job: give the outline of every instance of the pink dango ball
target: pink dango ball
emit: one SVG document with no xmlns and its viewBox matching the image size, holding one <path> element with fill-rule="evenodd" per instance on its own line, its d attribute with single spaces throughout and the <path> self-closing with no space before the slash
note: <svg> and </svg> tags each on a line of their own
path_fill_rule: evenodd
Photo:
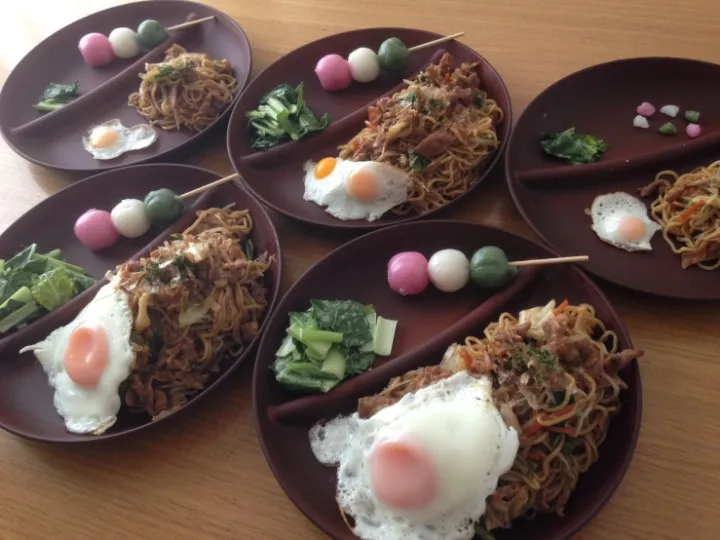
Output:
<svg viewBox="0 0 720 540">
<path fill-rule="evenodd" d="M 346 88 L 352 83 L 352 76 L 350 66 L 346 59 L 337 54 L 330 54 L 321 58 L 316 65 L 315 72 L 323 89 L 330 91 L 338 91 Z"/>
<path fill-rule="evenodd" d="M 74 226 L 74 232 L 79 241 L 86 247 L 92 251 L 99 251 L 108 247 L 117 242 L 120 236 L 112 221 L 111 213 L 103 210 L 91 209 L 80 216 L 77 220 Z"/>
<path fill-rule="evenodd" d="M 388 263 L 387 270 L 387 280 L 389 285 L 392 290 L 404 296 L 419 294 L 427 288 L 430 282 L 428 268 L 428 261 L 426 257 L 418 252 L 402 252 L 393 256 Z"/>
<path fill-rule="evenodd" d="M 100 33 L 89 33 L 81 38 L 78 45 L 79 50 L 85 63 L 94 67 L 100 67 L 110 64 L 115 57 L 112 46 L 108 38 L 104 35 Z"/>
</svg>

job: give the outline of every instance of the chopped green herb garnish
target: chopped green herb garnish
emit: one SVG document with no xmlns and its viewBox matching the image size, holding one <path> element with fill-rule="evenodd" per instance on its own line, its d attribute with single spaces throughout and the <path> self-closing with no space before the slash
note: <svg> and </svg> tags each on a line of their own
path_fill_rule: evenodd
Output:
<svg viewBox="0 0 720 540">
<path fill-rule="evenodd" d="M 56 83 L 50 83 L 45 89 L 40 97 L 39 102 L 32 106 L 34 109 L 45 112 L 53 111 L 62 107 L 79 97 L 78 82 L 68 85 Z"/>
<path fill-rule="evenodd" d="M 427 166 L 430 162 L 429 158 L 411 152 L 409 155 L 409 162 L 412 169 L 416 172 L 423 172 Z"/>
<path fill-rule="evenodd" d="M 658 129 L 658 132 L 664 135 L 668 135 L 672 136 L 676 135 L 677 131 L 675 125 L 670 122 L 668 122 L 664 124 Z"/>
<path fill-rule="evenodd" d="M 474 97 L 473 101 L 474 105 L 478 108 L 485 108 L 486 104 L 486 100 L 484 96 L 482 94 L 478 94 Z"/>
<path fill-rule="evenodd" d="M 541 146 L 544 152 L 552 156 L 572 164 L 586 164 L 599 160 L 608 147 L 604 140 L 588 134 L 577 134 L 574 126 L 562 132 L 551 134 L 543 134 L 541 137 Z"/>
<path fill-rule="evenodd" d="M 323 131 L 331 121 L 327 113 L 318 118 L 306 105 L 303 95 L 303 83 L 300 83 L 296 88 L 283 84 L 270 91 L 261 99 L 257 109 L 248 111 L 246 115 L 254 149 L 267 149 L 290 140 L 299 140 L 314 132 Z"/>
<path fill-rule="evenodd" d="M 527 371 L 528 367 L 527 362 L 524 355 L 522 351 L 519 351 L 512 353 L 507 357 L 505 365 L 506 369 L 515 369 L 521 372 Z"/>
<path fill-rule="evenodd" d="M 429 106 L 431 110 L 439 110 L 444 109 L 445 105 L 443 101 L 439 100 L 433 100 L 435 99 L 431 100 L 430 99 Z"/>
<path fill-rule="evenodd" d="M 415 105 L 415 104 L 417 100 L 417 94 L 413 92 L 404 95 L 402 99 L 402 100 L 411 104 L 411 105 Z"/>
<path fill-rule="evenodd" d="M 684 118 L 689 122 L 693 123 L 697 123 L 698 122 L 700 117 L 700 113 L 697 111 L 691 110 L 687 110 L 684 114 Z"/>
</svg>

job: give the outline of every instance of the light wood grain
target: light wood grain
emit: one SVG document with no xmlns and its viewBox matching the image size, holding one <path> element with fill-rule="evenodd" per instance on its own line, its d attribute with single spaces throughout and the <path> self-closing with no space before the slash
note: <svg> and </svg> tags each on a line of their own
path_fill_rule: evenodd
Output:
<svg viewBox="0 0 720 540">
<path fill-rule="evenodd" d="M 62 447 L 33 444 L 0 432 L 0 540 L 222 539 L 226 540 L 279 539 L 313 540 L 325 537 L 295 509 L 278 486 L 259 449 L 252 422 L 249 368 L 244 369 L 195 411 L 135 437 L 107 444 Z M 385 26 L 419 27 L 445 34 L 465 30 L 464 41 L 487 57 L 504 75 L 518 115 L 533 96 L 559 78 L 588 65 L 628 56 L 665 55 L 720 61 L 717 33 L 720 26 L 720 4 L 715 0 L 517 0 L 502 2 L 467 0 L 367 0 L 363 3 L 323 0 L 209 0 L 211 4 L 230 14 L 244 27 L 253 46 L 256 71 L 300 45 L 323 36 L 360 27 Z M 625 320 L 637 346 L 648 351 L 641 368 L 644 388 L 644 423 L 636 455 L 625 479 L 613 498 L 578 539 L 666 540 L 715 538 L 720 530 L 720 467 L 716 464 L 720 445 L 720 312 L 718 306 L 643 297 L 603 285 Z M 4 1 L 3 31 L 0 35 L 0 81 L 4 79 L 24 54 L 48 35 L 77 18 L 118 3 L 111 0 L 65 0 L 61 2 Z M 0 142 L 0 230 L 8 226 L 33 205 L 69 182 L 65 176 L 31 166 Z M 500 178 L 496 178 L 448 216 L 498 225 L 517 233 L 532 235 L 517 213 Z M 285 287 L 338 243 L 278 217 L 279 231 L 286 250 Z M 188 161 L 227 174 L 232 172 L 220 137 Z"/>
</svg>

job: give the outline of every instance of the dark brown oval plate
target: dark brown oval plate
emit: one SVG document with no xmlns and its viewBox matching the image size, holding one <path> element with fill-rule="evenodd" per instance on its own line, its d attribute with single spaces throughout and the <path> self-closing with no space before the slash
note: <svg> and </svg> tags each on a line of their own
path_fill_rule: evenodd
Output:
<svg viewBox="0 0 720 540">
<path fill-rule="evenodd" d="M 199 17 L 214 16 L 215 20 L 203 23 L 180 34 L 178 43 L 190 52 L 202 52 L 215 59 L 229 59 L 239 86 L 233 98 L 237 100 L 251 73 L 252 52 L 247 37 L 241 28 L 232 18 L 209 6 L 184 0 L 156 0 L 151 2 L 141 1 L 106 9 L 76 21 L 47 38 L 28 53 L 14 69 L 0 91 L 0 132 L 11 148 L 26 159 L 44 167 L 88 174 L 157 159 L 171 152 L 187 148 L 207 136 L 229 116 L 232 104 L 206 129 L 197 133 L 184 130 L 167 132 L 155 127 L 159 139 L 146 149 L 128 152 L 115 159 L 97 161 L 83 148 L 82 135 L 93 125 L 117 118 L 127 127 L 147 122 L 128 103 L 128 96 L 138 89 L 145 62 L 160 62 L 168 45 L 161 45 L 148 54 L 125 60 L 115 58 L 111 64 L 102 68 L 94 68 L 85 64 L 78 50 L 78 42 L 83 35 L 92 32 L 110 33 L 114 28 L 124 26 L 134 29 L 145 19 L 155 19 L 167 27 L 182 23 L 193 13 Z M 81 97 L 66 111 L 60 110 L 45 114 L 46 118 L 33 127 L 15 130 L 44 115 L 31 108 L 50 82 L 69 84 L 78 80 Z M 118 76 L 116 80 L 91 95 L 92 90 Z"/>
<path fill-rule="evenodd" d="M 519 289 L 514 281 L 503 291 L 484 292 L 470 285 L 456 294 L 447 294 L 430 288 L 418 296 L 403 297 L 387 288 L 386 275 L 387 262 L 397 251 L 416 250 L 428 256 L 438 249 L 455 248 L 469 254 L 484 245 L 496 245 L 505 250 L 511 260 L 556 256 L 550 250 L 527 239 L 499 230 L 467 222 L 439 220 L 399 225 L 367 234 L 340 247 L 308 270 L 278 304 L 259 346 L 253 377 L 253 398 L 257 431 L 266 458 L 279 483 L 299 509 L 322 530 L 334 538 L 350 540 L 354 537 L 342 519 L 335 501 L 336 470 L 322 465 L 313 457 L 308 438 L 308 429 L 316 420 L 354 411 L 357 399 L 333 398 L 333 393 L 357 379 L 350 379 L 323 396 L 327 400 L 315 415 L 295 415 L 279 419 L 279 409 L 298 398 L 277 383 L 270 369 L 277 349 L 286 332 L 288 312 L 307 310 L 310 298 L 333 299 L 350 299 L 373 304 L 381 316 L 399 321 L 392 353 L 388 359 L 375 365 L 368 375 L 400 361 L 406 363 L 397 375 L 417 367 L 439 363 L 446 348 L 469 335 L 481 335 L 486 325 L 505 311 L 515 313 L 528 307 L 544 305 L 552 299 L 574 303 L 590 303 L 607 326 L 618 334 L 622 348 L 632 345 L 625 327 L 602 292 L 576 267 L 569 265 L 546 266 L 530 280 L 517 276 L 526 283 Z M 611 421 L 607 439 L 600 448 L 600 459 L 581 479 L 566 508 L 566 517 L 543 516 L 527 522 L 519 520 L 510 530 L 497 533 L 497 540 L 523 539 L 556 540 L 569 538 L 588 522 L 608 500 L 620 482 L 631 460 L 641 424 L 642 392 L 638 365 L 633 361 L 622 374 L 628 384 L 623 411 Z M 474 324 L 458 329 L 456 323 L 494 294 L 500 297 L 512 289 L 512 294 L 497 302 L 480 317 L 472 316 Z M 387 384 L 388 378 L 357 389 L 360 395 L 369 395 Z M 413 358 L 410 365 L 400 358 L 411 351 Z M 433 339 L 442 334 L 445 339 Z"/>
<path fill-rule="evenodd" d="M 254 225 L 251 237 L 256 249 L 274 254 L 278 260 L 265 277 L 268 301 L 268 310 L 256 338 L 238 358 L 221 365 L 219 374 L 207 388 L 177 412 L 186 410 L 208 393 L 218 388 L 220 382 L 244 361 L 251 360 L 257 344 L 276 302 L 281 280 L 281 252 L 277 234 L 268 214 L 256 199 L 234 183 L 224 184 L 203 193 L 187 202 L 187 211 L 177 222 L 164 231 L 153 228 L 145 236 L 132 240 L 122 238 L 112 247 L 95 254 L 80 244 L 73 233 L 73 225 L 78 216 L 90 208 L 111 210 L 123 198 L 143 198 L 150 191 L 171 185 L 176 193 L 183 193 L 218 179 L 220 175 L 208 170 L 184 165 L 152 164 L 136 166 L 109 171 L 75 183 L 48 198 L 30 210 L 0 235 L 0 258 L 8 258 L 30 243 L 36 242 L 41 253 L 59 248 L 70 263 L 83 267 L 98 282 L 60 308 L 24 328 L 0 340 L 0 427 L 23 437 L 50 442 L 88 442 L 116 437 L 156 424 L 144 415 L 132 414 L 122 409 L 114 426 L 103 435 L 75 435 L 68 432 L 53 405 L 53 391 L 48 384 L 46 375 L 32 353 L 18 354 L 20 348 L 43 339 L 54 329 L 69 322 L 94 296 L 103 283 L 105 273 L 125 261 L 143 256 L 174 233 L 182 231 L 194 221 L 198 210 L 235 203 L 237 208 L 250 210 Z"/>
<path fill-rule="evenodd" d="M 352 31 L 334 35 L 309 43 L 284 56 L 261 72 L 249 85 L 235 106 L 228 125 L 228 151 L 233 165 L 243 178 L 250 191 L 264 203 L 279 212 L 295 219 L 327 227 L 368 230 L 420 218 L 446 208 L 452 204 L 424 214 L 395 215 L 389 212 L 374 222 L 362 220 L 342 221 L 332 216 L 315 203 L 304 200 L 303 165 L 307 160 L 315 160 L 338 154 L 337 146 L 348 141 L 363 128 L 367 119 L 367 107 L 389 92 L 393 93 L 403 87 L 402 78 L 411 78 L 433 61 L 438 61 L 441 50 L 451 53 L 456 62 L 480 62 L 482 66 L 482 82 L 489 96 L 496 100 L 505 113 L 504 120 L 497 127 L 500 147 L 479 169 L 477 182 L 453 202 L 475 189 L 497 164 L 508 140 L 512 124 L 512 112 L 509 94 L 500 75 L 486 59 L 461 42 L 450 41 L 412 53 L 409 68 L 399 76 L 383 72 L 373 83 L 363 84 L 353 82 L 348 89 L 338 92 L 328 92 L 322 89 L 314 72 L 316 62 L 326 54 L 335 53 L 345 56 L 360 46 L 377 49 L 382 42 L 392 36 L 398 37 L 409 47 L 440 38 L 439 34 L 422 30 L 403 28 L 371 28 Z M 252 150 L 245 112 L 255 109 L 264 94 L 283 83 L 295 86 L 304 82 L 304 100 L 318 117 L 327 112 L 333 121 L 325 130 L 295 142 L 285 143 L 266 151 Z"/>
<path fill-rule="evenodd" d="M 679 256 L 673 253 L 659 231 L 652 240 L 650 252 L 626 252 L 601 241 L 591 229 L 591 220 L 584 212 L 600 194 L 622 191 L 639 197 L 639 189 L 652 181 L 658 172 L 668 168 L 683 173 L 700 166 L 707 166 L 720 157 L 717 143 L 720 136 L 720 106 L 717 99 L 717 89 L 720 84 L 720 66 L 700 61 L 670 58 L 637 58 L 601 64 L 579 71 L 559 81 L 540 94 L 522 114 L 514 130 L 506 155 L 506 172 L 509 189 L 520 212 L 539 236 L 554 249 L 565 255 L 588 254 L 591 260 L 583 267 L 603 279 L 645 293 L 685 299 L 720 299 L 720 271 L 708 271 L 693 267 L 683 271 Z M 592 134 L 605 140 L 610 147 L 598 162 L 587 165 L 567 165 L 544 154 L 540 147 L 540 134 L 562 131 L 575 125 L 578 132 Z M 644 101 L 654 104 L 658 110 L 650 120 L 650 130 L 632 127 L 637 106 Z M 696 139 L 686 137 L 683 113 L 687 108 L 701 112 L 702 135 Z M 662 136 L 656 128 L 670 120 L 677 128 L 677 136 Z M 660 113 L 660 106 L 674 104 L 680 107 L 679 116 L 673 119 Z M 648 213 L 653 197 L 646 199 Z"/>
</svg>

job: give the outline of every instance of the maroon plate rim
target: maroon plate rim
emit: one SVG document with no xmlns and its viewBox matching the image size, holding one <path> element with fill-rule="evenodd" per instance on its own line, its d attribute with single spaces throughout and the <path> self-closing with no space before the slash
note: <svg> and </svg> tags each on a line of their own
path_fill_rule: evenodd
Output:
<svg viewBox="0 0 720 540">
<path fill-rule="evenodd" d="M 213 134 L 218 127 L 229 118 L 234 107 L 251 79 L 253 63 L 253 55 L 252 48 L 246 33 L 237 21 L 215 7 L 190 0 L 154 0 L 150 3 L 145 0 L 117 5 L 103 10 L 97 11 L 74 21 L 52 33 L 26 53 L 12 69 L 0 88 L 0 103 L 2 103 L 2 93 L 18 67 L 26 60 L 28 56 L 47 46 L 47 42 L 60 32 L 64 31 L 73 26 L 80 25 L 102 13 L 113 11 L 126 11 L 130 10 L 129 6 L 152 4 L 158 5 L 179 3 L 189 7 L 188 14 L 193 6 L 212 13 L 216 18 L 220 19 L 233 28 L 237 39 L 239 48 L 243 49 L 248 61 L 247 69 L 237 78 L 238 88 L 232 101 L 225 109 L 208 127 L 193 135 L 183 142 L 162 152 L 128 164 L 112 165 L 113 160 L 109 160 L 104 164 L 98 164 L 98 168 L 77 168 L 59 167 L 41 159 L 36 158 L 16 146 L 9 133 L 10 127 L 0 125 L 0 134 L 8 146 L 17 154 L 29 162 L 49 169 L 72 173 L 86 173 L 94 176 L 103 172 L 154 162 L 158 162 L 162 158 L 198 144 Z"/>
<path fill-rule="evenodd" d="M 60 437 L 38 435 L 6 425 L 0 416 L 0 429 L 27 440 L 57 444 L 87 444 L 115 439 L 137 433 L 168 421 L 175 420 L 190 408 L 195 409 L 197 403 L 201 402 L 207 395 L 219 391 L 230 376 L 242 365 L 255 361 L 258 348 L 266 327 L 281 297 L 283 262 L 282 248 L 276 227 L 263 205 L 250 193 L 236 183 L 232 187 L 254 204 L 253 216 L 259 214 L 269 227 L 266 232 L 272 242 L 276 247 L 276 255 L 277 262 L 273 270 L 273 294 L 259 328 L 258 333 L 242 354 L 217 375 L 208 386 L 183 406 L 164 417 L 118 431 L 111 430 L 100 435 L 83 435 Z M 139 169 L 165 169 L 169 168 L 197 172 L 211 177 L 222 178 L 220 174 L 206 168 L 190 165 L 170 163 L 145 163 L 104 171 L 69 185 L 27 210 L 13 225 L 21 222 L 29 214 L 42 205 L 47 204 L 50 199 L 60 194 L 64 196 L 92 182 L 104 181 L 105 177 L 112 176 Z M 163 232 L 158 232 L 143 249 L 157 245 L 156 241 Z M 4 231 L 0 235 L 1 243 Z M 254 217 L 253 222 L 258 223 Z"/>
<path fill-rule="evenodd" d="M 258 388 L 266 383 L 260 370 L 268 368 L 260 359 L 262 355 L 270 353 L 276 349 L 276 344 L 269 341 L 274 338 L 265 332 L 259 344 L 253 371 L 252 390 L 253 418 L 258 440 L 265 459 L 280 487 L 303 515 L 319 529 L 330 536 L 332 532 L 325 526 L 325 520 L 318 518 L 311 507 L 295 488 L 295 483 L 285 478 L 270 458 L 266 439 L 271 437 L 263 427 L 263 423 L 267 414 L 263 404 L 258 403 Z M 623 480 L 634 456 L 642 424 L 643 398 L 641 374 L 638 362 L 634 361 L 631 365 L 634 372 L 634 384 L 626 390 L 632 397 L 635 404 L 633 416 L 629 417 L 632 427 L 630 438 L 624 443 L 624 451 L 620 465 L 615 471 L 615 478 L 593 505 L 587 507 L 571 528 L 565 529 L 551 540 L 568 540 L 589 524 L 612 497 Z M 302 286 L 315 269 L 337 254 L 349 250 L 353 250 L 359 244 L 371 243 L 393 229 L 407 230 L 410 237 L 414 228 L 428 226 L 438 227 L 463 225 L 475 230 L 484 230 L 490 233 L 499 233 L 516 237 L 547 253 L 547 257 L 555 257 L 559 254 L 547 246 L 525 236 L 478 223 L 459 220 L 445 219 L 426 222 L 404 223 L 370 232 L 343 244 L 315 263 L 298 278 L 278 303 L 270 319 L 288 315 L 282 311 L 286 301 Z M 590 278 L 573 264 L 570 270 L 583 283 L 584 289 L 603 302 L 603 307 L 613 320 L 613 330 L 618 336 L 620 342 L 631 348 L 633 344 L 626 326 L 608 298 Z"/>
<path fill-rule="evenodd" d="M 514 129 L 512 100 L 504 79 L 492 63 L 484 56 L 462 41 L 457 41 L 458 45 L 474 55 L 495 76 L 501 90 L 502 96 L 492 96 L 497 100 L 504 99 L 507 103 L 502 124 L 507 125 L 507 136 L 500 140 L 500 145 L 489 160 L 482 164 L 475 183 L 464 193 L 443 206 L 422 214 L 415 214 L 388 222 L 381 218 L 372 222 L 357 220 L 350 221 L 334 220 L 332 224 L 289 211 L 282 206 L 270 201 L 257 192 L 248 181 L 241 177 L 243 185 L 266 206 L 285 216 L 298 221 L 329 229 L 359 230 L 364 232 L 424 219 L 446 210 L 475 191 L 496 169 L 507 150 Z M 372 31 L 384 31 L 388 36 L 407 31 L 420 32 L 426 34 L 429 40 L 440 38 L 443 34 L 411 27 L 368 27 L 334 34 L 306 43 L 282 56 L 260 71 L 244 89 L 243 94 L 262 82 L 263 76 L 288 54 L 296 54 L 322 43 L 359 35 Z M 247 154 L 237 156 L 233 150 L 233 129 L 246 124 L 243 118 L 237 119 L 246 112 L 239 109 L 240 99 L 233 104 L 227 130 L 227 151 L 234 170 L 239 171 L 237 163 L 252 154 L 262 152 L 257 150 Z M 375 99 L 366 104 L 374 103 Z"/>
<path fill-rule="evenodd" d="M 589 66 L 568 74 L 548 86 L 534 98 L 530 102 L 519 116 L 509 140 L 504 157 L 505 178 L 512 199 L 516 208 L 524 220 L 543 242 L 547 246 L 562 256 L 572 254 L 564 252 L 556 243 L 552 241 L 544 231 L 542 224 L 530 219 L 526 209 L 533 202 L 524 200 L 516 190 L 521 181 L 515 178 L 512 167 L 515 151 L 515 146 L 516 135 L 523 129 L 524 123 L 536 103 L 540 102 L 549 91 L 558 86 L 566 84 L 573 79 L 593 71 L 609 68 L 617 65 L 648 62 L 679 62 L 717 68 L 720 66 L 716 63 L 684 57 L 660 56 L 642 56 L 613 60 Z M 622 279 L 615 279 L 607 276 L 602 272 L 596 271 L 591 267 L 587 267 L 585 271 L 608 282 L 627 289 L 654 296 L 685 300 L 707 301 L 720 299 L 720 288 L 715 292 L 710 291 L 706 294 L 684 294 L 675 292 L 674 288 L 670 287 L 661 291 L 656 288 L 625 284 Z M 681 265 L 678 257 L 677 265 Z"/>
</svg>

